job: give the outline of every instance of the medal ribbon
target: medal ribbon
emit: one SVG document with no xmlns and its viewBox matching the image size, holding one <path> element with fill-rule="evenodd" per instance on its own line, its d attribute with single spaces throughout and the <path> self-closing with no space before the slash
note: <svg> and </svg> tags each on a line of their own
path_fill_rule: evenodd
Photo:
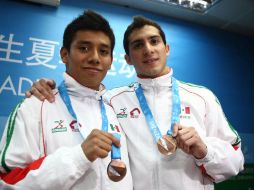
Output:
<svg viewBox="0 0 254 190">
<path fill-rule="evenodd" d="M 87 135 L 85 134 L 84 130 L 81 129 L 78 121 L 77 118 L 76 114 L 72 106 L 70 98 L 65 85 L 63 80 L 58 88 L 59 92 L 59 93 L 70 114 L 77 122 L 77 124 L 76 124 L 80 132 L 83 139 L 86 139 Z M 102 97 L 100 97 L 99 103 L 100 101 L 100 106 L 102 121 L 102 128 L 101 130 L 105 132 L 108 132 L 108 118 L 107 118 L 105 106 L 103 102 Z M 118 151 L 115 151 L 111 153 L 111 159 L 113 159 L 116 157 L 120 157 L 121 159 L 120 149 L 117 147 L 113 144 L 112 145 L 112 149 L 114 146 L 114 149 L 119 149 Z M 120 140 L 120 136 L 118 133 L 119 137 L 118 139 Z"/>
<path fill-rule="evenodd" d="M 162 138 L 162 135 L 156 122 L 155 121 L 151 111 L 147 103 L 146 99 L 144 95 L 143 90 L 141 87 L 141 84 L 139 84 L 135 91 L 137 97 L 141 108 L 145 116 L 146 121 L 152 134 L 155 141 L 158 142 L 158 140 Z M 178 85 L 175 78 L 172 77 L 172 108 L 171 119 L 171 123 L 167 132 L 168 136 L 172 134 L 172 129 L 175 123 L 179 123 L 180 121 L 180 116 L 181 110 L 180 101 L 179 90 Z"/>
</svg>

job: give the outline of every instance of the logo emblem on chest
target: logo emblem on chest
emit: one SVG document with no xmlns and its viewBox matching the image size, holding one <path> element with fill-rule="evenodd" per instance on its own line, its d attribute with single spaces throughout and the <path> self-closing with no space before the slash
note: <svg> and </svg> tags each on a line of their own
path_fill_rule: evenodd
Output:
<svg viewBox="0 0 254 190">
<path fill-rule="evenodd" d="M 183 119 L 190 119 L 191 117 L 191 111 L 190 107 L 182 107 L 181 109 L 181 113 L 180 118 Z"/>
<path fill-rule="evenodd" d="M 121 110 L 121 112 L 117 114 L 117 118 L 127 118 L 127 113 L 125 112 L 127 108 L 123 108 L 119 110 Z"/>
<path fill-rule="evenodd" d="M 138 118 L 141 112 L 140 112 L 139 108 L 134 108 L 130 113 L 130 117 L 133 118 Z"/>
<path fill-rule="evenodd" d="M 73 132 L 79 132 L 79 128 L 80 127 L 81 129 L 82 125 L 80 123 L 78 124 L 77 125 L 77 121 L 75 120 L 73 120 L 69 125 Z M 78 125 L 80 126 L 78 128 Z"/>
<path fill-rule="evenodd" d="M 63 124 L 65 123 L 64 122 L 63 120 L 56 120 L 58 121 L 54 121 L 55 125 L 52 129 L 52 133 L 61 132 L 66 132 L 67 130 L 66 126 L 65 128 Z"/>
</svg>

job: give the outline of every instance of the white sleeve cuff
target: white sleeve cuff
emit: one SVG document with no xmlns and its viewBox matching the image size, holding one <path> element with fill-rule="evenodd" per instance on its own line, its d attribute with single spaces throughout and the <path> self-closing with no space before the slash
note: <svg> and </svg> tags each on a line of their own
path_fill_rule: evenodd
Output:
<svg viewBox="0 0 254 190">
<path fill-rule="evenodd" d="M 209 162 L 209 161 L 213 160 L 214 156 L 214 152 L 212 148 L 208 145 L 206 143 L 207 149 L 207 153 L 205 157 L 201 159 L 196 159 L 195 157 L 195 161 L 198 166 L 200 166 L 204 164 Z"/>
</svg>

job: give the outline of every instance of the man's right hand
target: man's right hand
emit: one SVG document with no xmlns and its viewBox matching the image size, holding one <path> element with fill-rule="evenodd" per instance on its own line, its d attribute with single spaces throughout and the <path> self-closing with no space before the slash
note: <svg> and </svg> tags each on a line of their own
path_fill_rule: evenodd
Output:
<svg viewBox="0 0 254 190">
<path fill-rule="evenodd" d="M 110 133 L 104 132 L 98 129 L 93 129 L 91 132 L 81 145 L 82 149 L 88 160 L 92 162 L 98 158 L 105 158 L 111 150 L 112 144 L 113 143 L 118 147 L 120 147 L 120 141 Z"/>
<path fill-rule="evenodd" d="M 31 97 L 29 96 L 33 95 L 42 101 L 46 99 L 50 102 L 54 102 L 55 100 L 55 98 L 52 89 L 54 89 L 56 85 L 55 81 L 54 80 L 46 79 L 41 79 L 38 81 L 34 82 L 30 90 L 26 91 L 25 93 L 26 97 Z"/>
</svg>

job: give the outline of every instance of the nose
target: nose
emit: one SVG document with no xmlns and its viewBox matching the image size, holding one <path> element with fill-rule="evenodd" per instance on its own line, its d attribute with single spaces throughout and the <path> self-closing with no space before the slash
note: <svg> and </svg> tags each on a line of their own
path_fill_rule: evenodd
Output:
<svg viewBox="0 0 254 190">
<path fill-rule="evenodd" d="M 154 52 L 153 50 L 153 46 L 148 42 L 147 41 L 144 45 L 144 53 L 143 51 L 144 55 L 148 55 Z"/>
<path fill-rule="evenodd" d="M 89 58 L 88 57 L 88 62 L 92 64 L 99 64 L 100 63 L 100 59 L 98 50 L 96 49 L 92 49 L 94 50 L 90 51 Z"/>
</svg>

